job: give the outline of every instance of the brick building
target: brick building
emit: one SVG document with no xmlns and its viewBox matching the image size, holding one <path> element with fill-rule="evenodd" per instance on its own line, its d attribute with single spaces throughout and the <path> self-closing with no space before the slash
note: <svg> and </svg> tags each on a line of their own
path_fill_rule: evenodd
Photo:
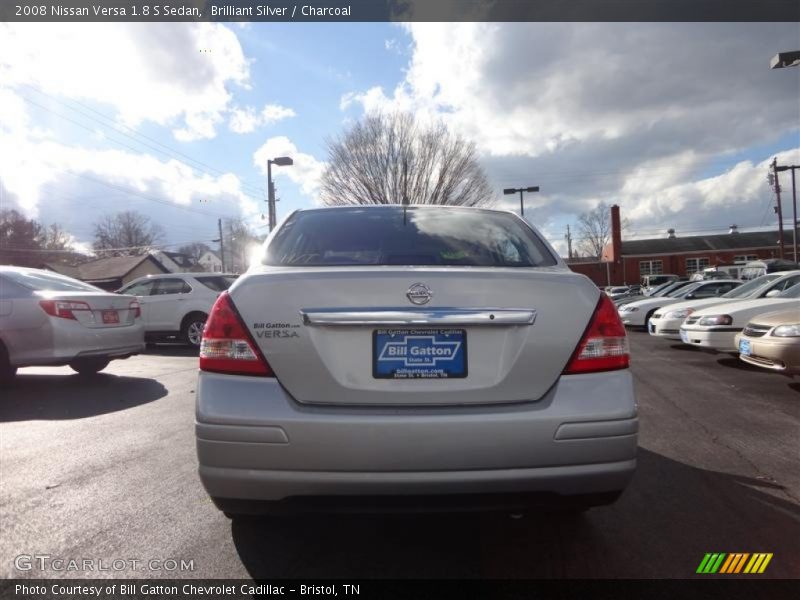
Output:
<svg viewBox="0 0 800 600">
<path fill-rule="evenodd" d="M 571 269 L 586 275 L 599 285 L 622 285 L 638 283 L 642 276 L 650 274 L 675 274 L 681 276 L 689 276 L 696 272 L 715 265 L 740 263 L 753 260 L 779 257 L 779 235 L 777 231 L 739 232 L 733 227 L 731 233 L 710 235 L 680 236 L 673 232 L 662 238 L 622 241 L 621 234 L 619 206 L 611 206 L 612 228 L 612 240 L 604 252 L 602 261 L 591 259 L 572 259 L 568 261 Z M 792 246 L 792 230 L 784 230 L 784 241 L 786 249 L 786 258 L 791 258 Z"/>
</svg>

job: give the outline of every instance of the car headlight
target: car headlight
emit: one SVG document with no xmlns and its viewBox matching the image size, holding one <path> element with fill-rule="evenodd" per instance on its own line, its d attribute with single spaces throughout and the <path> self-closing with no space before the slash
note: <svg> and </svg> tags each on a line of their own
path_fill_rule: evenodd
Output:
<svg viewBox="0 0 800 600">
<path fill-rule="evenodd" d="M 681 309 L 673 311 L 666 313 L 665 318 L 670 319 L 684 319 L 694 312 L 694 310 L 690 308 L 685 309 Z"/>
<path fill-rule="evenodd" d="M 800 323 L 796 324 L 791 324 L 781 325 L 777 327 L 772 331 L 771 335 L 778 337 L 800 337 Z"/>
<path fill-rule="evenodd" d="M 620 308 L 620 312 L 634 312 L 640 310 L 636 307 L 632 307 L 625 305 Z"/>
<path fill-rule="evenodd" d="M 733 321 L 732 317 L 729 315 L 713 315 L 711 316 L 703 317 L 698 321 L 697 325 L 702 326 L 710 326 L 731 325 Z"/>
</svg>

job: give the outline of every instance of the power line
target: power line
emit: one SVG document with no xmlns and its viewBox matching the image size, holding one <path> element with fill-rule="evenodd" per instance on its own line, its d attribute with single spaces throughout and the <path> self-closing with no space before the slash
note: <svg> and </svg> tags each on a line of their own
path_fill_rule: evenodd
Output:
<svg viewBox="0 0 800 600">
<path fill-rule="evenodd" d="M 103 120 L 93 117 L 48 93 L 28 84 L 22 84 L 27 88 L 97 123 L 165 156 L 172 158 L 179 156 L 197 166 L 191 166 L 195 170 L 208 175 L 223 175 L 227 172 L 207 164 L 192 157 L 130 127 L 123 125 L 117 126 L 112 118 L 76 100 L 70 101 L 101 117 Z M 38 107 L 92 132 L 90 128 L 67 117 L 35 102 L 26 96 L 22 94 L 20 96 L 26 101 Z M 242 188 L 250 189 L 250 194 L 243 193 L 255 200 L 260 200 L 251 194 L 262 194 L 262 188 L 247 184 L 244 180 L 239 179 Z M 110 141 L 124 145 L 122 142 L 109 137 Z M 126 145 L 124 146 L 139 153 L 139 150 Z M 127 129 L 132 135 L 122 131 L 120 127 Z M 142 138 L 152 143 L 147 143 L 137 138 Z M 164 149 L 156 148 L 154 144 Z"/>
</svg>

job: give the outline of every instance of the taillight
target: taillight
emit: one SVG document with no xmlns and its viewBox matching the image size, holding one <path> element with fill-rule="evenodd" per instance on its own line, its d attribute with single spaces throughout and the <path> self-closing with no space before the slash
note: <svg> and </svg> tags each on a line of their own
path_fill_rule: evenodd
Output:
<svg viewBox="0 0 800 600">
<path fill-rule="evenodd" d="M 273 371 L 249 334 L 228 293 L 224 292 L 218 298 L 212 308 L 204 328 L 200 349 L 200 370 L 220 373 L 274 377 Z"/>
<path fill-rule="evenodd" d="M 612 301 L 602 293 L 589 325 L 563 373 L 572 374 L 613 370 L 627 368 L 629 364 L 629 353 L 626 332 Z"/>
<path fill-rule="evenodd" d="M 134 300 L 129 303 L 129 311 L 132 311 L 134 319 L 141 317 L 141 307 L 138 301 Z"/>
<path fill-rule="evenodd" d="M 78 301 L 43 300 L 41 300 L 40 305 L 47 314 L 54 317 L 77 320 L 74 311 L 91 311 L 90 307 L 86 302 Z"/>
</svg>

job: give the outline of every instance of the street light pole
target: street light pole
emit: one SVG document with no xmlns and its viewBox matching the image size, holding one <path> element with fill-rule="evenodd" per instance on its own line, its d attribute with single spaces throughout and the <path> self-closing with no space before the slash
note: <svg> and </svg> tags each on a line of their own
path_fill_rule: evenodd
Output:
<svg viewBox="0 0 800 600">
<path fill-rule="evenodd" d="M 268 196 L 267 200 L 268 204 L 268 215 L 269 231 L 272 232 L 276 224 L 276 218 L 275 195 L 274 184 L 272 178 L 272 164 L 279 166 L 289 166 L 293 165 L 293 159 L 289 157 L 280 157 L 268 160 L 268 171 L 267 176 L 268 182 Z"/>
<path fill-rule="evenodd" d="M 792 175 L 792 198 L 793 250 L 793 258 L 795 262 L 798 262 L 798 253 L 797 230 L 798 225 L 797 216 L 797 206 L 796 185 L 795 170 L 800 168 L 800 165 L 794 165 L 778 166 L 776 160 L 773 162 L 776 184 L 777 186 L 777 173 L 790 170 Z"/>
<path fill-rule="evenodd" d="M 524 188 L 508 188 L 504 189 L 504 194 L 509 195 L 519 193 L 520 197 L 520 215 L 524 217 L 524 210 L 523 193 L 526 192 L 532 193 L 533 192 L 539 192 L 539 186 L 531 186 Z"/>
</svg>

